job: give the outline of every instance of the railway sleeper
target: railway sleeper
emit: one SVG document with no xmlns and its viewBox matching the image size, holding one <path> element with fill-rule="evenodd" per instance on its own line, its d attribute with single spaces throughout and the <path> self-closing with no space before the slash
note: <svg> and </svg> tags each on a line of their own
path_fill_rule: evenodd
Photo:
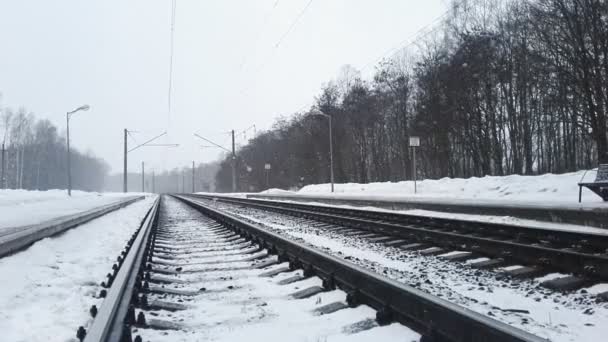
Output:
<svg viewBox="0 0 608 342">
<path fill-rule="evenodd" d="M 418 237 L 410 235 L 408 240 L 401 239 L 397 236 L 381 236 L 380 232 L 387 234 L 386 230 L 376 228 L 356 223 L 345 224 L 339 220 L 320 220 L 313 215 L 305 215 L 317 222 L 331 222 L 331 224 L 342 224 L 342 227 L 338 226 L 332 229 L 346 236 L 366 238 L 372 242 L 381 241 L 386 241 L 385 246 L 397 246 L 405 250 L 419 250 L 421 255 L 439 255 L 447 252 L 453 248 L 431 247 L 424 242 L 432 242 L 435 237 L 427 236 Z M 542 240 L 519 233 L 513 238 L 504 228 L 497 231 L 490 231 L 484 227 L 477 229 L 466 229 L 467 224 L 457 224 L 455 225 L 448 225 L 449 229 L 471 232 L 481 239 L 488 239 L 491 235 L 493 239 L 517 245 L 527 244 L 533 247 L 537 246 L 545 248 L 559 248 L 566 252 L 582 253 L 580 251 L 590 251 L 590 246 L 583 241 L 572 248 L 554 235 L 547 235 Z M 491 269 L 496 269 L 500 267 L 521 262 L 522 258 L 513 258 L 513 253 L 507 252 L 501 254 L 502 258 L 496 258 L 495 254 L 485 254 L 482 249 L 471 245 L 471 250 L 451 256 L 441 258 L 453 261 L 465 261 L 484 254 L 495 258 L 469 265 L 474 268 Z M 516 270 L 504 272 L 507 276 L 515 278 L 532 278 L 547 274 L 554 269 L 547 258 L 541 258 L 528 266 Z M 573 291 L 597 282 L 598 280 L 593 281 L 589 276 L 580 275 L 561 281 L 552 281 L 544 282 L 540 284 L 554 290 L 565 291 Z M 448 244 L 448 247 L 456 247 L 455 244 Z M 443 230 L 433 227 L 435 232 Z M 286 214 L 294 216 L 287 211 Z M 421 242 L 411 242 L 416 240 Z"/>
</svg>

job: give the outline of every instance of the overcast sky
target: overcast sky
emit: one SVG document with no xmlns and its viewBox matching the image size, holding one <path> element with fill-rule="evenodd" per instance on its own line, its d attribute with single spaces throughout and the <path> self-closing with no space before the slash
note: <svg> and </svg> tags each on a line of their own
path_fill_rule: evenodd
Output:
<svg viewBox="0 0 608 342">
<path fill-rule="evenodd" d="M 0 2 L 0 88 L 2 106 L 15 108 L 22 106 L 35 113 L 38 118 L 48 118 L 65 131 L 65 112 L 86 103 L 92 110 L 76 114 L 71 122 L 71 143 L 76 147 L 105 159 L 116 173 L 122 169 L 122 128 L 138 131 L 128 143 L 132 146 L 165 131 L 169 133 L 158 142 L 180 144 L 178 148 L 146 147 L 129 154 L 129 170 L 137 171 L 142 160 L 156 171 L 217 159 L 222 150 L 200 147 L 207 144 L 193 137 L 196 132 L 229 148 L 229 130 L 240 132 L 255 124 L 258 130 L 268 129 L 279 115 L 287 115 L 310 106 L 324 83 L 336 77 L 341 67 L 348 63 L 359 70 L 390 49 L 399 45 L 446 11 L 447 0 L 313 0 L 290 32 L 289 28 L 311 0 L 177 0 L 174 33 L 174 68 L 171 114 L 168 110 L 168 90 L 172 0 L 5 0 Z"/>
</svg>

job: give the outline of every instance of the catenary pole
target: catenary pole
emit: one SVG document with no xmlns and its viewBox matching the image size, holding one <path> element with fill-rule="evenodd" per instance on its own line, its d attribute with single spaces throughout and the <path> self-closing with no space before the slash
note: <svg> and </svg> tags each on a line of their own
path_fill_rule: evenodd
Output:
<svg viewBox="0 0 608 342">
<path fill-rule="evenodd" d="M 69 125 L 69 121 L 70 115 L 69 111 L 66 115 L 67 138 L 67 178 L 68 196 L 71 196 L 71 166 L 70 147 L 70 142 Z"/>
<path fill-rule="evenodd" d="M 1 162 L 0 185 L 0 189 L 4 189 L 5 187 L 5 144 L 3 141 L 2 145 Z"/>
<path fill-rule="evenodd" d="M 142 160 L 141 167 L 141 186 L 142 192 L 145 192 L 145 185 L 144 187 L 145 178 L 144 163 Z"/>
<path fill-rule="evenodd" d="M 232 192 L 236 192 L 237 191 L 236 178 L 236 162 L 235 143 L 235 132 L 236 131 L 232 130 Z"/>
<path fill-rule="evenodd" d="M 195 193 L 195 163 L 193 160 L 192 165 L 192 193 Z"/>
<path fill-rule="evenodd" d="M 331 189 L 332 194 L 334 191 L 334 176 L 333 155 L 333 141 L 332 122 L 332 118 L 329 114 L 328 116 L 329 126 L 329 137 L 330 157 L 330 171 Z"/>
<path fill-rule="evenodd" d="M 127 136 L 128 132 L 126 128 L 124 130 L 124 145 L 123 166 L 123 192 L 126 193 L 127 191 Z"/>
</svg>

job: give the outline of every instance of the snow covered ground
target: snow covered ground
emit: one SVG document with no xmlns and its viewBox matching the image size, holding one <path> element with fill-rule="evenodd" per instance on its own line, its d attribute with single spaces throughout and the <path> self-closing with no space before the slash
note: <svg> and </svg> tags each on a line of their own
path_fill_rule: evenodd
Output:
<svg viewBox="0 0 608 342">
<path fill-rule="evenodd" d="M 596 301 L 595 294 L 608 290 L 607 284 L 601 284 L 569 294 L 557 292 L 542 287 L 540 283 L 548 277 L 557 277 L 558 275 L 548 275 L 543 278 L 519 280 L 502 279 L 496 271 L 487 271 L 463 267 L 460 263 L 450 262 L 434 256 L 425 256 L 413 251 L 407 251 L 372 243 L 363 238 L 342 235 L 338 232 L 320 228 L 320 224 L 309 223 L 288 216 L 247 208 L 237 207 L 218 202 L 214 206 L 234 213 L 254 222 L 261 223 L 273 231 L 305 243 L 389 277 L 478 312 L 556 342 L 587 341 L 601 341 L 608 332 L 608 303 Z"/>
<path fill-rule="evenodd" d="M 335 184 L 335 193 L 330 193 L 330 184 L 317 184 L 305 186 L 297 192 L 287 191 L 279 189 L 271 189 L 261 193 L 265 194 L 318 196 L 331 196 L 343 198 L 349 198 L 398 200 L 425 200 L 442 201 L 459 200 L 458 203 L 468 203 L 461 200 L 467 200 L 472 203 L 491 204 L 529 204 L 578 206 L 578 183 L 582 181 L 593 182 L 596 176 L 596 170 L 591 170 L 587 172 L 583 171 L 561 174 L 547 174 L 535 176 L 522 176 L 518 175 L 474 177 L 466 179 L 456 178 L 444 178 L 436 180 L 423 180 L 417 182 L 417 193 L 414 195 L 414 183 L 410 181 L 360 184 L 355 183 Z M 601 206 L 606 207 L 599 197 L 587 189 L 583 189 L 583 205 L 590 206 Z"/>
<path fill-rule="evenodd" d="M 66 190 L 33 191 L 23 190 L 0 190 L 0 229 L 16 227 L 40 223 L 52 219 L 81 212 L 118 201 L 124 198 L 139 195 L 138 193 L 103 193 L 76 191 L 72 191 L 72 197 L 67 196 Z"/>
<path fill-rule="evenodd" d="M 90 318 L 89 309 L 92 304 L 100 305 L 101 300 L 97 297 L 101 288 L 99 284 L 110 270 L 117 257 L 151 205 L 155 196 L 148 196 L 147 198 L 66 232 L 56 237 L 47 238 L 37 242 L 28 249 L 7 257 L 0 259 L 0 273 L 2 277 L 0 284 L 0 340 L 17 342 L 50 341 L 75 341 L 76 329 Z M 78 194 L 74 202 L 80 198 L 86 201 L 89 195 Z M 115 200 L 116 196 L 103 196 L 104 200 Z M 42 200 L 34 203 L 42 204 L 46 201 Z"/>
</svg>

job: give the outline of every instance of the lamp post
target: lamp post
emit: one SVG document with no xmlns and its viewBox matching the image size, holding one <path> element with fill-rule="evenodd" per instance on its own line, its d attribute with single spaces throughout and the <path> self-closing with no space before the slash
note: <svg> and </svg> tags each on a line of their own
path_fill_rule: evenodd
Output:
<svg viewBox="0 0 608 342">
<path fill-rule="evenodd" d="M 333 157 L 333 139 L 332 134 L 333 136 L 332 127 L 332 118 L 331 116 L 320 111 L 316 111 L 318 112 L 313 112 L 313 115 L 317 115 L 325 117 L 328 119 L 329 127 L 329 141 L 330 163 L 330 171 L 331 191 L 333 194 L 334 190 L 334 178 Z"/>
<path fill-rule="evenodd" d="M 84 105 L 79 107 L 72 111 L 66 113 L 67 147 L 67 177 L 68 185 L 67 190 L 68 192 L 68 196 L 71 196 L 71 166 L 70 145 L 69 124 L 71 115 L 72 115 L 79 111 L 85 111 L 89 110 L 90 106 L 88 105 Z"/>
</svg>

